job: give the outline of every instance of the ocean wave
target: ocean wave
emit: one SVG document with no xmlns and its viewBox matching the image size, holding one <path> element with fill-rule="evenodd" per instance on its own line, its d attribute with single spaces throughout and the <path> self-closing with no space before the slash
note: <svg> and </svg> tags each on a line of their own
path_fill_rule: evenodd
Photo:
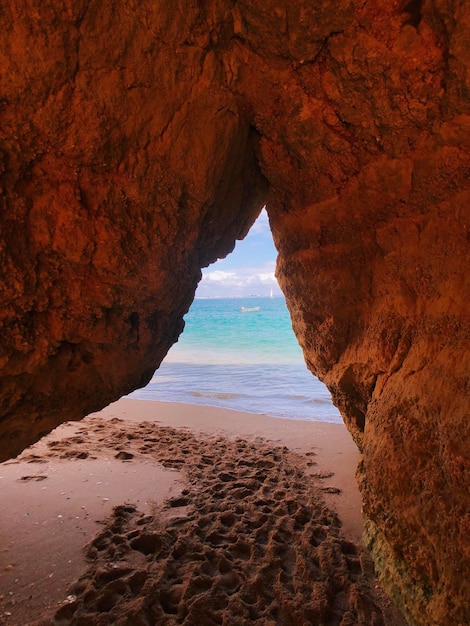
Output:
<svg viewBox="0 0 470 626">
<path fill-rule="evenodd" d="M 222 400 L 238 399 L 243 397 L 243 394 L 234 393 L 228 392 L 218 392 L 202 391 L 190 390 L 188 394 L 195 397 L 208 398 L 214 398 Z"/>
<path fill-rule="evenodd" d="M 306 403 L 316 405 L 331 405 L 331 401 L 328 397 L 323 398 L 317 397 L 316 398 L 312 398 L 306 399 Z"/>
</svg>

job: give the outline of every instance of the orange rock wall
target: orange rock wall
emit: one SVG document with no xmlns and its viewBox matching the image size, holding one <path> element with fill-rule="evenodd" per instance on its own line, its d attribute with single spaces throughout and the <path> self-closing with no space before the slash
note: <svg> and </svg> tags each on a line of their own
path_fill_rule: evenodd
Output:
<svg viewBox="0 0 470 626">
<path fill-rule="evenodd" d="M 470 570 L 469 295 L 469 147 L 470 139 L 468 27 L 470 11 L 466 4 L 447 0 L 355 2 L 222 0 L 162 2 L 151 0 L 92 0 L 70 3 L 21 0 L 12 8 L 0 8 L 4 29 L 0 37 L 1 335 L 1 433 L 3 458 L 16 453 L 59 422 L 81 416 L 145 383 L 179 334 L 203 266 L 228 253 L 249 228 L 265 200 L 279 256 L 277 271 L 308 366 L 327 384 L 364 456 L 358 473 L 367 521 L 367 540 L 381 575 L 413 624 L 467 624 Z"/>
<path fill-rule="evenodd" d="M 189 307 L 203 266 L 232 250 L 235 238 L 244 236 L 257 214 L 264 192 L 253 150 L 255 133 L 233 105 L 233 95 L 216 80 L 213 53 L 187 39 L 199 28 L 210 26 L 195 6 L 164 13 L 160 2 L 18 2 L 0 10 L 6 27 L 0 38 L 2 209 L 0 267 L 2 282 L 0 317 L 2 340 L 0 348 L 3 457 L 12 455 L 65 419 L 77 418 L 146 383 L 183 328 L 182 317 Z"/>
</svg>

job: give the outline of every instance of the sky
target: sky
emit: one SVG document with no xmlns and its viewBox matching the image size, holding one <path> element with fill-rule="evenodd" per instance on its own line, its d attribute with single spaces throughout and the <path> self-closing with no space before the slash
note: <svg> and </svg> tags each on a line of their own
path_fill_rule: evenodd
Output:
<svg viewBox="0 0 470 626">
<path fill-rule="evenodd" d="M 272 288 L 273 296 L 283 295 L 274 276 L 277 253 L 273 242 L 266 211 L 263 209 L 259 217 L 244 240 L 237 242 L 234 251 L 224 259 L 218 261 L 207 268 L 203 269 L 203 276 L 195 297 L 245 297 L 251 295 L 269 296 Z"/>
</svg>

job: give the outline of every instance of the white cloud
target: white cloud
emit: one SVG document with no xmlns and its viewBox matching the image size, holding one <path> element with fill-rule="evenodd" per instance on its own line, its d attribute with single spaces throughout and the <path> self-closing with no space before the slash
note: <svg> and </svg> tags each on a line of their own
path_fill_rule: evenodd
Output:
<svg viewBox="0 0 470 626">
<path fill-rule="evenodd" d="M 215 283 L 228 281 L 233 280 L 236 275 L 235 272 L 226 272 L 219 270 L 215 270 L 207 273 L 203 273 L 203 280 L 205 279 L 209 281 L 215 282 Z"/>
<path fill-rule="evenodd" d="M 241 297 L 251 295 L 268 296 L 272 288 L 274 295 L 281 295 L 280 289 L 274 275 L 275 265 L 275 261 L 269 261 L 257 267 L 247 267 L 235 269 L 231 271 L 213 270 L 208 269 L 203 272 L 203 277 L 198 287 L 197 296 L 202 297 Z"/>
</svg>

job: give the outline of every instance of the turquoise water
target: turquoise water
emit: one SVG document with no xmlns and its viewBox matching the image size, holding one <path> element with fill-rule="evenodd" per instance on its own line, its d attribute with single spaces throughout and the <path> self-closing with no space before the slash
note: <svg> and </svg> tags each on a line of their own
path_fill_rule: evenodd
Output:
<svg viewBox="0 0 470 626">
<path fill-rule="evenodd" d="M 332 405 L 329 391 L 306 368 L 303 357 L 292 330 L 290 318 L 283 298 L 253 298 L 196 299 L 185 318 L 186 327 L 177 344 L 173 346 L 151 381 L 145 388 L 136 391 L 130 396 L 138 399 L 182 402 L 215 406 L 249 412 L 294 419 L 325 421 L 338 423 L 342 421 L 337 409 Z M 242 312 L 241 307 L 260 310 Z"/>
</svg>

